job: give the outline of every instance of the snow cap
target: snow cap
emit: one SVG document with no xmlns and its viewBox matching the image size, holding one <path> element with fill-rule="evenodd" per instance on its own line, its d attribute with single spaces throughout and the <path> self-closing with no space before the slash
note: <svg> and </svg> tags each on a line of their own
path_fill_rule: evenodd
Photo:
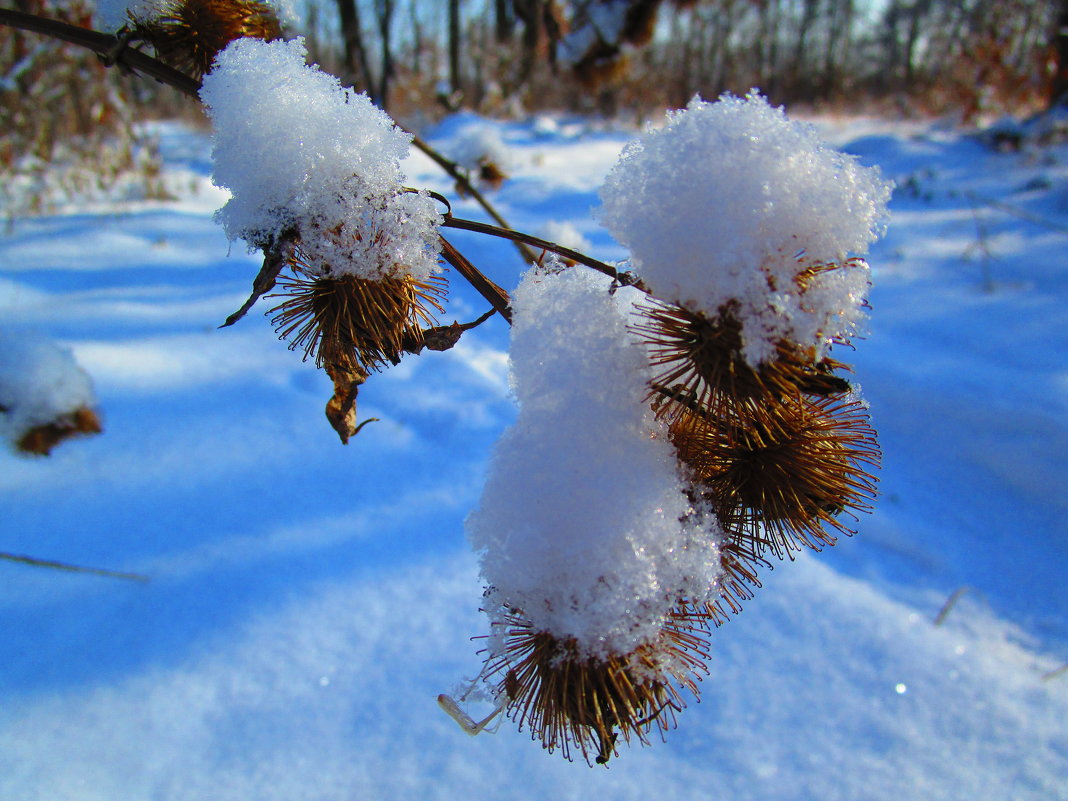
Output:
<svg viewBox="0 0 1068 801">
<path fill-rule="evenodd" d="M 753 90 L 745 99 L 726 94 L 713 104 L 694 97 L 685 110 L 670 113 L 665 127 L 649 130 L 626 147 L 602 187 L 599 217 L 616 239 L 630 249 L 633 268 L 657 297 L 713 319 L 733 300 L 741 323 L 745 357 L 753 367 L 774 357 L 776 341 L 787 339 L 822 350 L 832 339 L 858 333 L 868 282 L 867 265 L 857 259 L 884 230 L 891 187 L 878 172 L 820 142 L 812 126 L 793 122 Z M 842 267 L 809 277 L 803 292 L 797 277 L 812 266 L 833 263 Z"/>
<path fill-rule="evenodd" d="M 23 332 L 0 331 L 0 438 L 15 442 L 30 429 L 54 422 L 81 409 L 87 409 L 95 405 L 96 399 L 90 377 L 78 364 L 70 351 L 47 338 Z"/>
<path fill-rule="evenodd" d="M 205 77 L 200 95 L 214 124 L 213 153 L 213 182 L 231 191 L 232 197 L 216 214 L 230 239 L 243 238 L 254 248 L 265 248 L 285 233 L 298 232 L 303 259 L 311 269 L 325 276 L 354 275 L 365 278 L 408 275 L 424 279 L 437 270 L 437 226 L 441 219 L 434 202 L 426 193 L 406 191 L 399 162 L 408 155 L 411 138 L 364 95 L 342 87 L 336 78 L 307 63 L 304 40 L 266 42 L 239 38 L 217 57 L 215 68 Z"/>
<path fill-rule="evenodd" d="M 518 419 L 497 444 L 479 508 L 467 518 L 468 535 L 480 556 L 491 607 L 521 613 L 535 629 L 564 640 L 573 639 L 582 653 L 591 657 L 625 656 L 655 639 L 678 598 L 708 599 L 720 571 L 716 534 L 698 530 L 677 466 L 674 450 L 646 400 L 650 366 L 642 347 L 631 338 L 621 300 L 608 293 L 609 280 L 588 271 L 568 270 L 550 275 L 532 268 L 514 292 L 511 361 L 513 388 L 519 407 Z"/>
</svg>

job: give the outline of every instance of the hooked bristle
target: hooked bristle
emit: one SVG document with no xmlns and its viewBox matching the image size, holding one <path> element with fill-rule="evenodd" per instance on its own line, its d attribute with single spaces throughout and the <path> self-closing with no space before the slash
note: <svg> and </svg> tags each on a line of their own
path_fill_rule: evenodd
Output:
<svg viewBox="0 0 1068 801">
<path fill-rule="evenodd" d="M 757 568 L 770 569 L 772 564 L 758 554 L 758 549 L 749 535 L 743 532 L 733 532 L 727 531 L 725 540 L 720 544 L 720 563 L 722 570 L 722 575 L 719 581 L 719 597 L 704 604 L 702 609 L 717 627 L 742 611 L 743 603 L 755 598 L 755 590 L 762 586 Z"/>
</svg>

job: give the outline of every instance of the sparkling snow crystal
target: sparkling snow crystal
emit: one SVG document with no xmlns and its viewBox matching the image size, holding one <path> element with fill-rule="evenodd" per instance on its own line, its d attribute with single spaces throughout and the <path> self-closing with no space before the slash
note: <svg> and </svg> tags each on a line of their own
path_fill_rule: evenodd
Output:
<svg viewBox="0 0 1068 801">
<path fill-rule="evenodd" d="M 341 87 L 337 79 L 305 63 L 306 51 L 303 40 L 266 42 L 240 38 L 219 55 L 214 70 L 205 77 L 201 96 L 214 123 L 214 183 L 231 190 L 232 198 L 216 215 L 230 238 L 243 238 L 254 248 L 266 248 L 284 234 L 298 234 L 304 261 L 323 275 L 351 274 L 366 278 L 408 274 L 423 279 L 436 270 L 437 226 L 440 218 L 434 201 L 427 194 L 405 191 L 399 161 L 407 155 L 411 138 L 363 95 Z"/>
<path fill-rule="evenodd" d="M 712 318 L 732 300 L 741 322 L 745 356 L 753 367 L 773 356 L 776 341 L 787 339 L 822 350 L 833 338 L 854 335 L 864 318 L 862 310 L 868 279 L 867 265 L 857 259 L 882 232 L 891 188 L 877 173 L 823 144 L 810 126 L 794 123 L 755 92 L 743 99 L 726 95 L 713 104 L 695 98 L 686 109 L 671 115 L 665 128 L 649 131 L 626 147 L 602 188 L 600 217 L 615 237 L 631 250 L 633 267 L 656 296 Z M 807 269 L 834 263 L 841 268 L 817 273 L 799 286 L 797 277 Z"/>
<path fill-rule="evenodd" d="M 673 448 L 645 400 L 649 367 L 642 348 L 630 338 L 618 300 L 609 295 L 605 278 L 577 270 L 548 275 L 531 269 L 513 295 L 512 375 L 520 415 L 498 444 L 479 508 L 468 519 L 468 533 L 481 558 L 484 581 L 492 588 L 488 604 L 523 614 L 535 629 L 563 639 L 572 638 L 591 656 L 625 655 L 655 638 L 677 598 L 708 599 L 719 570 L 718 552 L 708 531 L 698 532 L 678 475 Z"/>
</svg>

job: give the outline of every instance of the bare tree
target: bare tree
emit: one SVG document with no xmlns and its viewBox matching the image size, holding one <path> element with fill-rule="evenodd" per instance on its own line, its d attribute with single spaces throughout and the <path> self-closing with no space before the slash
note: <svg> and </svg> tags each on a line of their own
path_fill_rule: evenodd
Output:
<svg viewBox="0 0 1068 801">
<path fill-rule="evenodd" d="M 343 48 L 343 78 L 353 84 L 372 91 L 373 82 L 364 42 L 358 4 L 353 0 L 337 0 Z"/>
<path fill-rule="evenodd" d="M 515 16 L 523 23 L 521 80 L 525 83 L 529 80 L 540 56 L 545 57 L 553 64 L 555 55 L 554 45 L 560 36 L 560 20 L 552 0 L 511 0 Z"/>
<path fill-rule="evenodd" d="M 495 33 L 498 44 L 506 44 L 510 42 L 514 31 L 515 23 L 515 15 L 508 0 L 494 0 L 495 22 Z"/>
<path fill-rule="evenodd" d="M 1050 86 L 1048 98 L 1050 105 L 1057 104 L 1068 92 L 1068 0 L 1060 0 L 1058 5 L 1055 24 L 1052 34 L 1052 50 L 1054 62 L 1054 74 Z"/>
<path fill-rule="evenodd" d="M 848 71 L 846 66 L 848 62 L 853 39 L 852 32 L 855 15 L 855 0 L 832 0 L 831 8 L 828 14 L 828 30 L 821 79 L 821 93 L 825 95 L 832 94 L 839 89 Z"/>
<path fill-rule="evenodd" d="M 450 90 L 455 95 L 462 95 L 461 62 L 461 25 L 460 0 L 448 0 L 448 45 Z"/>
</svg>

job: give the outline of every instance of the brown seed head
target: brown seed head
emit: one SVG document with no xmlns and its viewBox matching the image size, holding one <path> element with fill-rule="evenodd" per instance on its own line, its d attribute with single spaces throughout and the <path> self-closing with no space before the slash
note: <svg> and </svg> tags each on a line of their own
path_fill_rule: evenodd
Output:
<svg viewBox="0 0 1068 801">
<path fill-rule="evenodd" d="M 741 327 L 735 309 L 727 304 L 714 320 L 679 306 L 649 300 L 636 308 L 643 318 L 631 328 L 649 347 L 654 366 L 661 369 L 653 381 L 652 399 L 659 412 L 672 420 L 687 412 L 699 411 L 723 419 L 729 418 L 735 408 L 751 403 L 768 404 L 805 394 L 827 396 L 849 392 L 849 384 L 833 372 L 847 368 L 844 364 L 828 358 L 817 359 L 815 350 L 784 341 L 777 345 L 777 359 L 754 368 L 747 363 L 742 352 Z"/>
<path fill-rule="evenodd" d="M 163 6 L 158 15 L 142 18 L 130 15 L 135 34 L 152 45 L 160 59 L 177 69 L 198 78 L 210 71 L 216 56 L 231 42 L 239 38 L 254 38 L 270 41 L 282 37 L 281 27 L 274 9 L 266 3 L 255 0 L 172 0 Z"/>
<path fill-rule="evenodd" d="M 739 408 L 731 420 L 719 420 L 709 415 L 686 414 L 675 419 L 670 430 L 680 459 L 691 468 L 695 483 L 712 502 L 730 540 L 751 549 L 760 558 L 768 549 L 780 558 L 804 547 L 818 550 L 837 541 L 834 533 L 853 534 L 839 517 L 845 511 L 855 518 L 858 511 L 870 511 L 870 502 L 875 496 L 875 479 L 867 470 L 878 466 L 880 454 L 874 429 L 870 425 L 865 407 L 856 401 L 831 398 L 797 398 L 768 405 L 749 403 Z"/>
<path fill-rule="evenodd" d="M 318 366 L 335 365 L 368 373 L 379 370 L 388 363 L 397 365 L 403 352 L 421 341 L 423 328 L 435 325 L 434 312 L 444 312 L 440 300 L 447 292 L 447 282 L 443 277 L 433 276 L 426 280 L 418 280 L 410 276 L 370 279 L 347 275 L 336 277 L 317 277 L 309 274 L 297 261 L 292 276 L 279 280 L 282 291 L 271 296 L 286 299 L 268 312 L 280 338 L 288 340 L 291 349 L 303 348 L 306 358 L 313 356 Z"/>
<path fill-rule="evenodd" d="M 499 189 L 508 177 L 507 173 L 494 161 L 488 157 L 482 157 L 478 163 L 478 179 L 484 184 L 495 190 Z"/>
<path fill-rule="evenodd" d="M 633 736 L 645 745 L 653 728 L 662 735 L 676 726 L 676 715 L 685 705 L 679 689 L 684 688 L 697 697 L 700 673 L 707 673 L 708 645 L 702 634 L 707 630 L 708 614 L 680 606 L 672 614 L 656 642 L 641 646 L 632 654 L 596 660 L 582 654 L 574 640 L 562 640 L 546 632 L 536 631 L 520 613 L 509 613 L 503 623 L 506 627 L 504 653 L 489 660 L 488 674 L 501 676 L 498 689 L 508 697 L 507 716 L 518 723 L 521 730 L 525 724 L 550 753 L 558 748 L 569 761 L 575 748 L 587 762 L 605 763 L 614 752 L 618 736 L 629 743 Z"/>
</svg>

